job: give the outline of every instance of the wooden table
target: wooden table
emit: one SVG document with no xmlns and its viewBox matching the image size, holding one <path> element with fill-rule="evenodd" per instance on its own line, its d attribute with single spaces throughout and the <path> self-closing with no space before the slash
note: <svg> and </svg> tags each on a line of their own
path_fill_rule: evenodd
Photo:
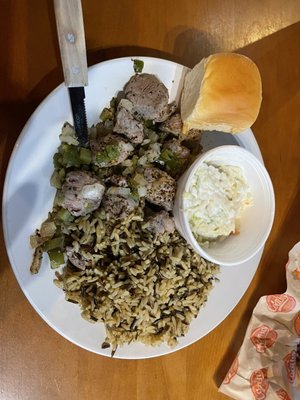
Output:
<svg viewBox="0 0 300 400">
<path fill-rule="evenodd" d="M 24 296 L 14 277 L 1 235 L 0 301 L 0 400 L 106 399 L 141 400 L 214 400 L 227 398 L 217 391 L 241 344 L 253 308 L 262 295 L 285 291 L 285 272 L 284 267 L 289 249 L 300 239 L 300 202 L 299 179 L 300 148 L 299 123 L 300 95 L 300 53 L 299 49 L 300 27 L 300 0 L 226 0 L 219 0 L 101 1 L 83 0 L 88 60 L 90 65 L 110 58 L 136 54 L 164 57 L 192 67 L 204 56 L 221 51 L 237 51 L 251 57 L 260 69 L 263 85 L 263 102 L 260 114 L 253 129 L 274 185 L 276 200 L 276 215 L 274 225 L 257 272 L 249 288 L 236 308 L 217 328 L 201 340 L 185 349 L 160 358 L 136 361 L 109 359 L 90 353 L 72 344 L 57 334 L 38 316 Z M 52 2 L 44 0 L 1 0 L 0 43 L 1 64 L 0 97 L 0 128 L 1 183 L 3 182 L 8 161 L 15 142 L 24 124 L 41 100 L 63 80 L 59 56 Z"/>
</svg>

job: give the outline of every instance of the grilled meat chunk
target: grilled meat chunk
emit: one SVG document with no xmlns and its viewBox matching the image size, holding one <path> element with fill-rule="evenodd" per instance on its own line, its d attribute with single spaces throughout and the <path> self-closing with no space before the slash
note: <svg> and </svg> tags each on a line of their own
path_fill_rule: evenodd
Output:
<svg viewBox="0 0 300 400">
<path fill-rule="evenodd" d="M 110 213 L 115 219 L 122 219 L 126 217 L 138 206 L 138 202 L 133 199 L 130 195 L 130 188 L 110 188 L 105 195 L 103 199 L 102 204 L 106 212 Z M 128 189 L 128 192 L 125 190 Z"/>
<path fill-rule="evenodd" d="M 182 129 L 182 122 L 181 118 L 180 113 L 176 113 L 172 115 L 165 121 L 160 125 L 160 129 L 161 131 L 173 134 L 173 135 L 178 137 L 181 135 Z"/>
<path fill-rule="evenodd" d="M 144 140 L 143 124 L 135 119 L 133 113 L 133 105 L 130 101 L 126 99 L 122 99 L 119 104 L 117 109 L 116 118 L 116 122 L 114 128 L 114 132 L 121 134 L 127 137 L 131 143 L 140 144 Z"/>
<path fill-rule="evenodd" d="M 132 102 L 133 106 L 133 112 L 139 115 L 145 120 L 150 120 L 156 122 L 160 122 L 164 121 L 175 111 L 176 107 L 175 103 L 168 104 L 169 99 L 168 90 L 164 84 L 155 76 L 151 74 L 143 73 L 134 75 L 125 86 L 124 90 L 126 98 Z"/>
<path fill-rule="evenodd" d="M 163 146 L 162 152 L 161 152 L 159 160 L 163 163 L 165 171 L 169 174 L 176 179 L 181 175 L 185 168 L 188 162 L 190 155 L 190 151 L 186 146 L 182 145 L 180 141 L 176 139 L 173 139 L 166 142 Z"/>
<path fill-rule="evenodd" d="M 68 258 L 68 259 L 71 263 L 73 265 L 77 268 L 81 270 L 84 270 L 86 265 L 86 263 L 81 254 L 75 252 L 73 248 L 68 246 L 67 248 L 66 246 L 66 254 Z"/>
<path fill-rule="evenodd" d="M 99 179 L 83 171 L 71 171 L 66 176 L 66 180 L 62 187 L 62 192 L 64 196 L 62 203 L 63 207 L 69 210 L 70 213 L 75 216 L 85 215 L 93 211 L 99 207 L 106 187 L 101 183 Z"/>
<path fill-rule="evenodd" d="M 129 187 L 128 182 L 125 176 L 114 174 L 110 176 L 104 181 L 106 182 L 119 187 Z"/>
<path fill-rule="evenodd" d="M 168 211 L 172 210 L 173 206 L 176 189 L 176 181 L 169 175 L 165 172 L 153 167 L 149 167 L 144 169 L 143 175 L 147 183 L 146 186 L 147 191 L 146 198 L 149 202 L 162 207 Z"/>
<path fill-rule="evenodd" d="M 190 150 L 186 147 L 181 144 L 177 139 L 173 139 L 166 142 L 165 143 L 163 147 L 163 149 L 167 149 L 171 151 L 178 159 L 188 159 L 188 158 L 190 154 Z"/>
<path fill-rule="evenodd" d="M 166 210 L 162 210 L 149 218 L 147 222 L 147 227 L 146 229 L 152 232 L 155 236 L 160 235 L 166 232 L 171 233 L 173 233 L 175 229 L 175 225 L 174 220 L 169 214 Z"/>
<path fill-rule="evenodd" d="M 95 164 L 102 168 L 107 167 L 113 166 L 119 164 L 125 160 L 131 153 L 134 149 L 132 145 L 118 135 L 112 134 L 107 135 L 90 141 L 90 144 L 93 155 L 93 160 Z"/>
</svg>

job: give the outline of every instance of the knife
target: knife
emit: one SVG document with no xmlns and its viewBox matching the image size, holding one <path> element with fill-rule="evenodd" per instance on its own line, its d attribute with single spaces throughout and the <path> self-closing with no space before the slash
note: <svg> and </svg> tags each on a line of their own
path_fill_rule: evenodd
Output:
<svg viewBox="0 0 300 400">
<path fill-rule="evenodd" d="M 88 86 L 88 77 L 85 38 L 81 0 L 54 0 L 54 6 L 57 29 L 60 51 L 65 83 L 68 88 L 76 135 L 80 146 L 86 147 L 88 144 L 88 132 L 85 105 L 85 91 L 84 86 Z"/>
</svg>

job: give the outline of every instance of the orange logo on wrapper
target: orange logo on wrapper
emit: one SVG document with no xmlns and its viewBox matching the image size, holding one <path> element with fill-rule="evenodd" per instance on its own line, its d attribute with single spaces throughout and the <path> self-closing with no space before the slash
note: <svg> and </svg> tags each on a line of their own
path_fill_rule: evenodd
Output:
<svg viewBox="0 0 300 400">
<path fill-rule="evenodd" d="M 267 395 L 267 392 L 269 387 L 269 383 L 267 379 L 267 371 L 264 367 L 264 369 L 254 371 L 250 377 L 250 381 L 251 389 L 255 398 L 255 400 L 265 400 Z"/>
<path fill-rule="evenodd" d="M 284 360 L 285 365 L 289 382 L 292 383 L 293 383 L 296 377 L 296 358 L 297 354 L 295 350 L 294 350 L 289 353 L 286 356 L 283 360 Z"/>
<path fill-rule="evenodd" d="M 251 333 L 251 340 L 255 347 L 256 347 L 256 351 L 259 353 L 263 353 L 274 344 L 276 340 L 278 335 L 277 332 L 266 325 L 262 325 L 257 328 Z"/>
<path fill-rule="evenodd" d="M 285 390 L 283 389 L 279 389 L 275 391 L 277 392 L 276 393 L 279 399 L 282 400 L 291 400 L 289 396 Z"/>
<path fill-rule="evenodd" d="M 295 308 L 296 304 L 295 298 L 285 293 L 284 294 L 270 295 L 269 294 L 266 298 L 268 309 L 273 312 L 280 312 L 285 313 L 289 312 Z"/>
<path fill-rule="evenodd" d="M 300 311 L 295 318 L 294 323 L 294 328 L 296 332 L 296 333 L 300 338 Z"/>
<path fill-rule="evenodd" d="M 239 365 L 238 357 L 236 357 L 231 366 L 224 380 L 224 384 L 229 384 L 234 376 L 236 375 Z"/>
</svg>

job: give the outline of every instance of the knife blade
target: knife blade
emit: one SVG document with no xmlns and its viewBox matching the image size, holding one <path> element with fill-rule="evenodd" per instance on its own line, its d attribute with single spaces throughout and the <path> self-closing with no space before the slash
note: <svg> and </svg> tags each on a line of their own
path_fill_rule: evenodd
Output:
<svg viewBox="0 0 300 400">
<path fill-rule="evenodd" d="M 54 0 L 54 6 L 57 29 L 61 58 L 63 69 L 65 84 L 68 88 L 73 118 L 75 132 L 80 145 L 86 147 L 88 144 L 88 133 L 85 103 L 85 91 L 84 86 L 88 86 L 88 77 L 85 39 L 83 19 L 81 0 Z"/>
</svg>

